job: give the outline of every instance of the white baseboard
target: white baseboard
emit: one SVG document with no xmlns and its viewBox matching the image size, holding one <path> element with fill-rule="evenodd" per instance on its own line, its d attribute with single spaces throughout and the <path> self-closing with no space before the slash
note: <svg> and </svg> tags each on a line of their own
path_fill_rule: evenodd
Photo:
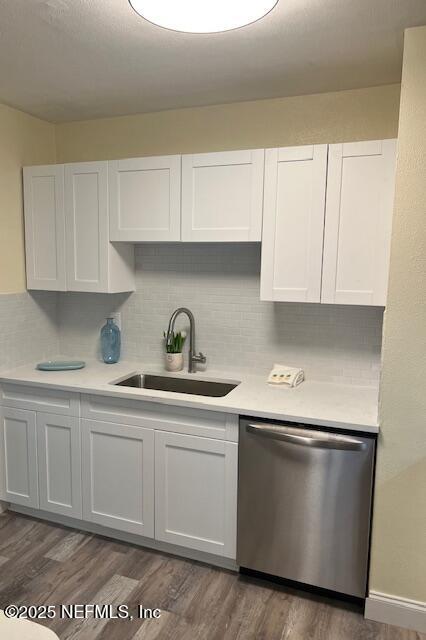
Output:
<svg viewBox="0 0 426 640">
<path fill-rule="evenodd" d="M 419 632 L 426 633 L 426 603 L 407 599 L 372 591 L 370 592 L 365 605 L 365 618 L 387 624 L 414 630 Z"/>
<path fill-rule="evenodd" d="M 8 509 L 9 506 L 8 503 L 1 501 L 0 502 L 0 514 L 4 512 Z"/>
</svg>

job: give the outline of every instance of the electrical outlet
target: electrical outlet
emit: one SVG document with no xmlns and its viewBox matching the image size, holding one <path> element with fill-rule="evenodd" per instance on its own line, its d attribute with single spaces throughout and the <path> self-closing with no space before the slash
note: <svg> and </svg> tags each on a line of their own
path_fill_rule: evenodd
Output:
<svg viewBox="0 0 426 640">
<path fill-rule="evenodd" d="M 110 316 L 109 317 L 113 318 L 115 323 L 121 331 L 122 329 L 122 313 L 119 311 L 115 312 L 111 312 Z"/>
</svg>

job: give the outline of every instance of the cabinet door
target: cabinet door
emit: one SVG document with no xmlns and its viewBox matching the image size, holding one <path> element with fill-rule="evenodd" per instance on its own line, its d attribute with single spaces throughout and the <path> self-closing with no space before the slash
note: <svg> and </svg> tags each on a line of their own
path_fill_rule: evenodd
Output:
<svg viewBox="0 0 426 640">
<path fill-rule="evenodd" d="M 182 157 L 182 241 L 226 242 L 231 241 L 261 241 L 264 158 L 264 149 L 186 155 Z"/>
<path fill-rule="evenodd" d="M 40 500 L 40 508 L 47 511 L 81 519 L 82 515 L 81 482 L 81 456 L 80 433 L 80 418 L 43 413 L 37 413 L 37 443 L 39 478 Z"/>
<path fill-rule="evenodd" d="M 237 475 L 237 455 L 238 445 L 234 443 L 172 433 L 155 431 L 155 523 L 156 539 L 202 551 L 231 558 L 236 558 Z"/>
<path fill-rule="evenodd" d="M 180 241 L 181 181 L 181 155 L 126 159 L 109 162 L 110 233 L 111 241 L 141 242 L 146 241 Z"/>
<path fill-rule="evenodd" d="M 24 194 L 25 233 L 27 288 L 34 289 L 60 291 L 66 290 L 65 237 L 64 192 L 64 165 L 51 165 L 47 166 L 26 167 L 23 171 Z"/>
<path fill-rule="evenodd" d="M 65 166 L 65 205 L 67 240 L 67 275 L 68 291 L 108 292 L 109 227 L 108 214 L 108 162 L 89 162 L 85 163 L 70 164 Z"/>
<path fill-rule="evenodd" d="M 149 429 L 87 420 L 82 420 L 83 482 L 83 519 L 120 530 L 149 537 L 154 537 L 154 431 Z"/>
<path fill-rule="evenodd" d="M 313 145 L 266 150 L 261 279 L 261 300 L 276 301 L 320 302 L 326 178 L 327 162 L 327 145 Z"/>
<path fill-rule="evenodd" d="M 396 148 L 396 140 L 384 140 L 330 145 L 329 153 L 322 292 L 322 302 L 329 303 L 385 306 L 386 301 L 394 191 Z"/>
<path fill-rule="evenodd" d="M 36 412 L 3 407 L 0 410 L 0 458 L 3 468 L 4 499 L 14 504 L 35 508 L 39 508 L 37 468 L 36 435 Z"/>
</svg>

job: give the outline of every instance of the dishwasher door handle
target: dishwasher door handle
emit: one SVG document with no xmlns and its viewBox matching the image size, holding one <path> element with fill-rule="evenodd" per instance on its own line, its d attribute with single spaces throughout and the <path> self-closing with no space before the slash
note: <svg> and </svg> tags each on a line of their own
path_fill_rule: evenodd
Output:
<svg viewBox="0 0 426 640">
<path fill-rule="evenodd" d="M 300 446 L 337 450 L 357 451 L 366 450 L 367 444 L 361 440 L 347 436 L 296 428 L 291 426 L 281 426 L 270 424 L 258 423 L 260 424 L 247 424 L 246 431 L 255 435 L 283 441 Z"/>
</svg>

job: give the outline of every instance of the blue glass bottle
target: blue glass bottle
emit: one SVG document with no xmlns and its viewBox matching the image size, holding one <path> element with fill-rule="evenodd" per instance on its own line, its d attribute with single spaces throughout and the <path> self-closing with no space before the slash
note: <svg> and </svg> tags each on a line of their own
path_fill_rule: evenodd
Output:
<svg viewBox="0 0 426 640">
<path fill-rule="evenodd" d="M 103 361 L 108 364 L 113 364 L 119 361 L 121 349 L 121 333 L 119 327 L 114 322 L 114 318 L 107 318 L 107 323 L 101 328 L 101 346 Z"/>
</svg>

